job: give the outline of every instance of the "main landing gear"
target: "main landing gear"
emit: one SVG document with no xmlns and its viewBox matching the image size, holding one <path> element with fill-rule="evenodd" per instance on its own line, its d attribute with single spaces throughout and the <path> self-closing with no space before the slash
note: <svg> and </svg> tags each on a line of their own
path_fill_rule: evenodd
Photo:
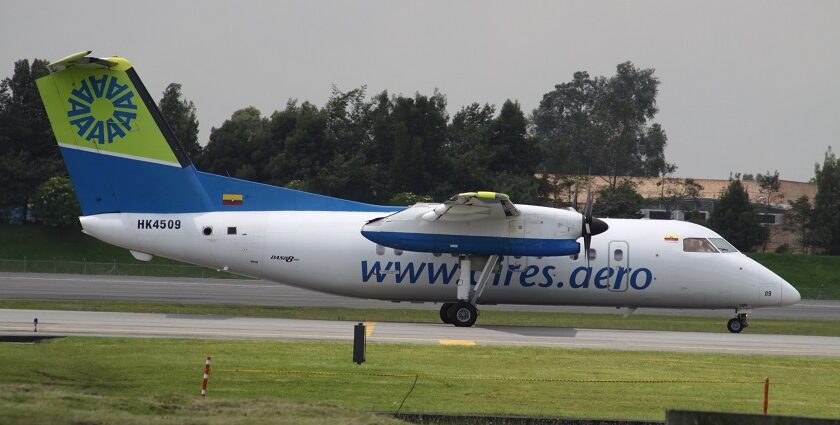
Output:
<svg viewBox="0 0 840 425">
<path fill-rule="evenodd" d="M 749 326 L 747 319 L 748 310 L 744 310 L 738 309 L 736 312 L 736 317 L 731 319 L 727 323 L 727 329 L 732 333 L 740 333 L 745 328 Z"/>
<path fill-rule="evenodd" d="M 444 303 L 441 307 L 440 312 L 440 316 L 443 323 L 452 324 L 458 327 L 471 327 L 476 322 L 478 315 L 478 310 L 474 305 L 464 301 L 460 301 L 456 303 Z"/>
<path fill-rule="evenodd" d="M 471 262 L 469 257 L 462 254 L 459 258 L 460 276 L 457 283 L 457 297 L 458 301 L 454 303 L 445 303 L 441 306 L 440 315 L 442 322 L 454 325 L 458 327 L 472 327 L 476 321 L 479 312 L 475 305 L 478 299 L 489 281 L 489 278 L 500 259 L 499 255 L 490 255 L 480 274 L 474 290 L 471 284 Z"/>
</svg>

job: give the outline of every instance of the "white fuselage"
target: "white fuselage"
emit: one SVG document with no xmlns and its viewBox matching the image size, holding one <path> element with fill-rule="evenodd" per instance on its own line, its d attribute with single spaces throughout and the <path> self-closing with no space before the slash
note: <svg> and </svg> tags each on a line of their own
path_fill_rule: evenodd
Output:
<svg viewBox="0 0 840 425">
<path fill-rule="evenodd" d="M 80 217 L 85 232 L 106 242 L 132 250 L 314 290 L 354 297 L 403 301 L 451 302 L 456 300 L 456 282 L 458 278 L 458 259 L 452 255 L 397 251 L 377 245 L 361 236 L 360 229 L 368 221 L 384 214 L 372 212 L 279 211 L 275 212 L 218 212 L 183 214 L 114 213 Z M 695 308 L 742 308 L 793 304 L 799 300 L 799 293 L 780 277 L 741 253 L 683 252 L 682 238 L 720 237 L 706 227 L 678 221 L 608 219 L 609 230 L 591 239 L 595 255 L 588 263 L 585 257 L 505 257 L 479 300 L 478 304 L 520 304 Z M 667 241 L 665 235 L 679 235 L 679 242 Z"/>
</svg>

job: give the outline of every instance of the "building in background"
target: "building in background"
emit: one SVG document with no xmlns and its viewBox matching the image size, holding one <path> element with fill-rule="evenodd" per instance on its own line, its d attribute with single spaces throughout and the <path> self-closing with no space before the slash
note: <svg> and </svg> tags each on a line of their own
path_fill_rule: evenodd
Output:
<svg viewBox="0 0 840 425">
<path fill-rule="evenodd" d="M 641 218 L 652 219 L 668 219 L 692 221 L 702 224 L 708 219 L 721 193 L 730 184 L 728 179 L 702 179 L 659 177 L 619 177 L 618 181 L 628 180 L 634 183 L 636 190 L 645 200 L 644 207 L 640 210 Z M 747 192 L 762 223 L 770 229 L 766 250 L 771 252 L 785 244 L 792 250 L 799 248 L 795 235 L 783 228 L 783 217 L 785 212 L 790 209 L 790 203 L 803 196 L 807 197 L 813 204 L 818 186 L 814 183 L 779 180 L 780 184 L 778 191 L 770 192 L 762 189 L 756 180 L 742 180 L 742 184 Z M 554 197 L 558 206 L 575 204 L 576 197 L 578 206 L 582 207 L 586 201 L 587 186 L 591 180 L 593 196 L 597 202 L 597 190 L 609 185 L 609 178 L 600 176 L 584 177 L 548 177 L 556 189 Z"/>
</svg>

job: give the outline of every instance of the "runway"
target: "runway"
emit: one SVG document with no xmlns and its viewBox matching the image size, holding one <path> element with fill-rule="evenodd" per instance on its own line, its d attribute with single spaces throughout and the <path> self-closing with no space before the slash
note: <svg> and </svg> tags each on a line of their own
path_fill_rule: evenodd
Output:
<svg viewBox="0 0 840 425">
<path fill-rule="evenodd" d="M 501 326 L 478 326 L 471 328 L 457 328 L 450 325 L 372 322 L 367 325 L 369 343 L 414 343 L 418 344 L 531 346 L 628 350 L 811 356 L 840 357 L 840 337 L 813 337 L 779 335 L 645 331 Z M 166 337 L 224 339 L 245 339 L 351 341 L 355 322 L 182 315 L 26 310 L 0 310 L 0 334 L 16 336 L 28 335 L 53 336 Z M 33 332 L 33 320 L 36 316 L 39 321 L 37 334 Z"/>
<path fill-rule="evenodd" d="M 395 303 L 387 301 L 358 299 L 326 294 L 260 280 L 234 279 L 210 279 L 155 277 L 73 275 L 65 274 L 0 273 L 0 300 L 24 299 L 45 300 L 120 300 L 202 304 L 227 304 L 304 307 L 395 308 L 439 309 L 439 305 L 431 304 Z M 750 317 L 760 319 L 827 320 L 840 321 L 840 301 L 804 300 L 795 306 L 759 309 L 754 310 Z M 605 307 L 525 306 L 504 305 L 500 306 L 480 306 L 481 309 L 590 313 L 623 314 L 624 310 Z M 638 309 L 635 314 L 682 315 L 694 315 L 727 318 L 732 316 L 733 312 L 729 310 Z"/>
</svg>

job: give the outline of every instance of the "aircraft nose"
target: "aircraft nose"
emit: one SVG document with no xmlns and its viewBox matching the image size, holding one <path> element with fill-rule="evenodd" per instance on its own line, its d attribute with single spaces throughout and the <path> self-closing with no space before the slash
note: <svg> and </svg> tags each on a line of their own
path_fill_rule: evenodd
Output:
<svg viewBox="0 0 840 425">
<path fill-rule="evenodd" d="M 801 300 L 801 296 L 797 289 L 787 282 L 782 279 L 781 290 L 781 305 L 793 305 Z"/>
</svg>

